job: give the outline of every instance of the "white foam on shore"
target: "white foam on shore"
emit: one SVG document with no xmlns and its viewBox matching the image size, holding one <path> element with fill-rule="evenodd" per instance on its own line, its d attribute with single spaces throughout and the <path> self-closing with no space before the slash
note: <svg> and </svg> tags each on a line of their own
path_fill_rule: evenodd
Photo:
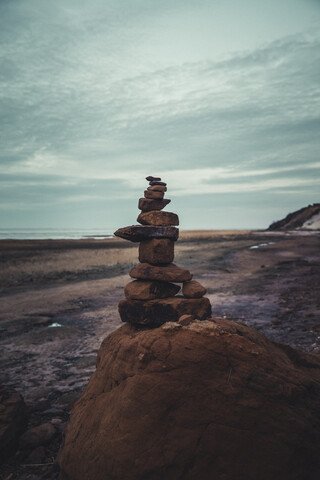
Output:
<svg viewBox="0 0 320 480">
<path fill-rule="evenodd" d="M 256 249 L 268 246 L 269 245 L 273 245 L 276 243 L 274 242 L 266 242 L 268 243 L 263 243 L 256 245 L 250 246 L 249 249 Z"/>
</svg>

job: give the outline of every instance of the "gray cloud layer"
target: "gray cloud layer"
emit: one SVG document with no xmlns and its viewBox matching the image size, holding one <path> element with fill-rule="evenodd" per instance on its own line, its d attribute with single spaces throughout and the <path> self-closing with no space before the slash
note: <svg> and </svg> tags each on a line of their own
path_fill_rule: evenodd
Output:
<svg viewBox="0 0 320 480">
<path fill-rule="evenodd" d="M 197 59 L 181 62 L 168 54 L 169 62 L 152 60 L 152 47 L 157 51 L 158 45 L 147 42 L 151 23 L 162 25 L 163 19 L 178 15 L 181 1 L 173 8 L 170 2 L 126 2 L 91 2 L 78 9 L 77 2 L 21 1 L 0 3 L 1 31 L 0 73 L 1 173 L 1 217 L 3 223 L 15 225 L 25 221 L 25 225 L 82 224 L 90 218 L 91 224 L 108 223 L 114 225 L 137 213 L 131 199 L 143 192 L 145 174 L 162 174 L 176 196 L 174 205 L 185 210 L 188 215 L 185 227 L 264 226 L 286 211 L 316 200 L 319 191 L 320 61 L 320 37 L 316 28 L 272 41 L 254 49 Z M 198 12 L 195 1 L 183 2 L 187 10 Z M 228 208 L 229 221 L 221 212 L 222 207 Z M 107 221 L 103 212 L 108 209 Z"/>
</svg>

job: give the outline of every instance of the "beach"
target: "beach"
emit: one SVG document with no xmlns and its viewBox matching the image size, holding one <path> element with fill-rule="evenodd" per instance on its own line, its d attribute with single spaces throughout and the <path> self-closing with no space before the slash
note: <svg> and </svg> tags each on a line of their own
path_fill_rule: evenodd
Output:
<svg viewBox="0 0 320 480">
<path fill-rule="evenodd" d="M 124 296 L 123 289 L 130 279 L 128 270 L 138 262 L 138 245 L 119 239 L 104 239 L 58 240 L 0 240 L 1 265 L 0 282 L 0 347 L 1 383 L 15 388 L 24 398 L 30 412 L 30 426 L 57 419 L 62 433 L 72 405 L 78 399 L 95 368 L 96 354 L 102 340 L 122 324 L 117 309 L 117 304 Z M 211 300 L 213 317 L 221 317 L 244 323 L 261 331 L 269 338 L 308 352 L 319 353 L 320 349 L 319 232 L 274 232 L 237 230 L 231 231 L 182 231 L 175 248 L 175 263 L 191 270 L 194 279 L 199 280 L 207 289 L 207 297 Z M 60 442 L 59 437 L 47 450 L 48 458 L 55 458 Z M 55 472 L 47 467 L 41 478 L 55 478 Z M 20 479 L 25 474 L 38 467 L 21 467 Z M 4 466 L 4 473 L 10 473 L 13 467 L 10 463 Z"/>
</svg>

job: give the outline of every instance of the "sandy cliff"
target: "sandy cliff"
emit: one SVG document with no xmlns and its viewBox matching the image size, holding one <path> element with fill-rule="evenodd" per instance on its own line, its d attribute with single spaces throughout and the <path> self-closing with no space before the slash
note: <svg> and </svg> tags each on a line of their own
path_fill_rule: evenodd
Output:
<svg viewBox="0 0 320 480">
<path fill-rule="evenodd" d="M 320 203 L 315 203 L 315 204 L 304 207 L 299 210 L 289 214 L 283 219 L 275 222 L 270 225 L 268 229 L 273 231 L 280 230 L 308 229 L 315 230 L 320 229 Z"/>
</svg>

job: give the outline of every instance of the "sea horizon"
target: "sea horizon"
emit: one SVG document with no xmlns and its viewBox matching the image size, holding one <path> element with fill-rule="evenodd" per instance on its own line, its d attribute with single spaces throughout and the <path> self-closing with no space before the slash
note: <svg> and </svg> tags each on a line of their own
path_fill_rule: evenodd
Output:
<svg viewBox="0 0 320 480">
<path fill-rule="evenodd" d="M 113 230 L 109 228 L 56 228 L 52 227 L 50 228 L 0 228 L 0 240 L 50 240 L 65 239 L 102 238 L 111 238 L 113 235 Z"/>
</svg>

